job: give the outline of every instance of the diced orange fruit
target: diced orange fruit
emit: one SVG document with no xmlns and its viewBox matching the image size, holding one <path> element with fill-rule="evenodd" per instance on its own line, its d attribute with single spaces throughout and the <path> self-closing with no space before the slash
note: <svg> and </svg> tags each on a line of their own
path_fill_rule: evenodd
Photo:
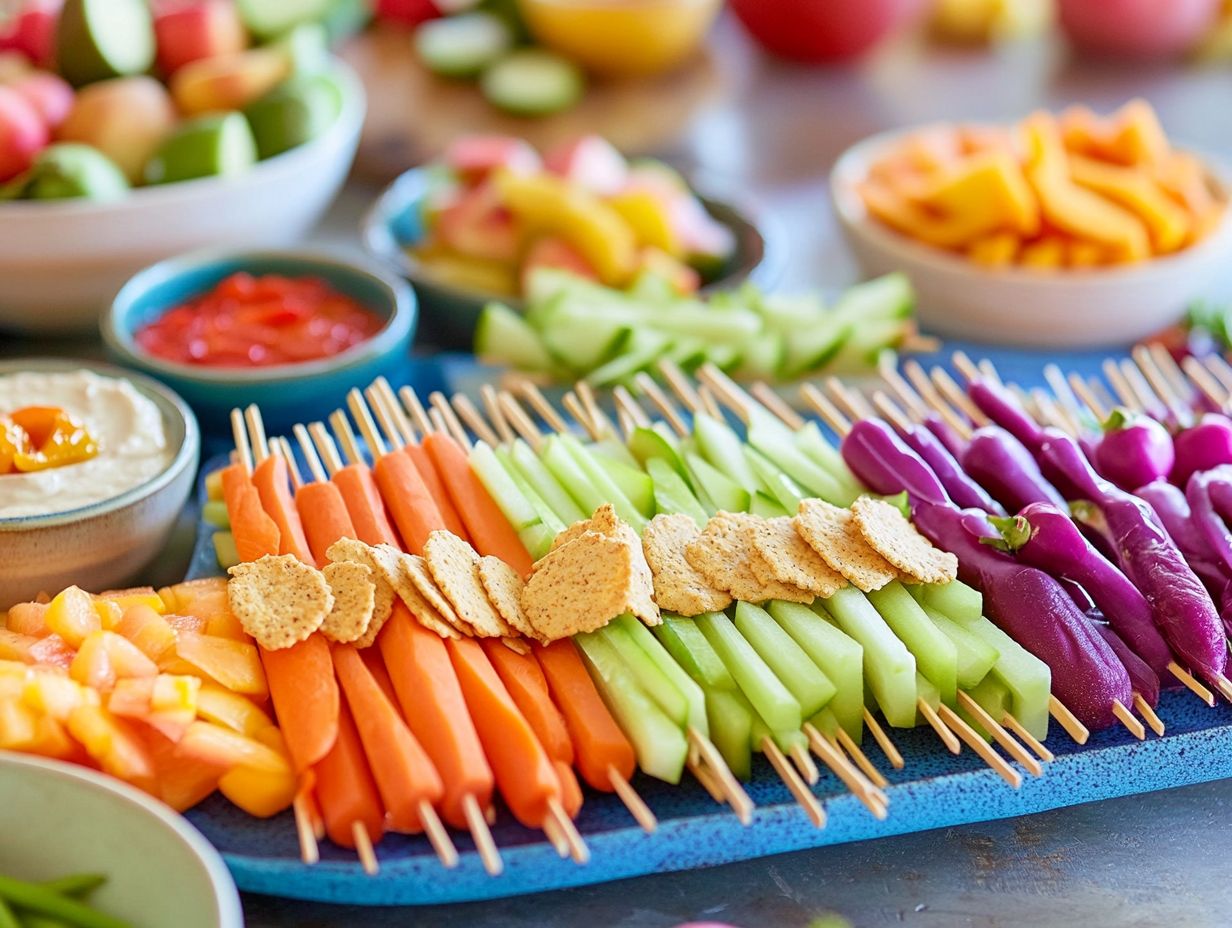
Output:
<svg viewBox="0 0 1232 928">
<path fill-rule="evenodd" d="M 229 609 L 212 615 L 208 620 L 204 630 L 205 635 L 230 639 L 236 641 L 251 643 L 252 639 L 247 633 L 240 622 Z"/>
<path fill-rule="evenodd" d="M 151 757 L 155 772 L 156 795 L 173 808 L 182 812 L 196 805 L 210 795 L 217 787 L 223 768 L 212 765 L 193 758 L 181 757 L 176 750 L 176 744 L 155 730 L 148 728 L 139 733 Z"/>
<path fill-rule="evenodd" d="M 29 663 L 33 663 L 30 657 L 31 648 L 40 640 L 32 635 L 22 634 L 5 627 L 0 627 L 0 659 L 9 660 L 17 660 Z"/>
<path fill-rule="evenodd" d="M 1103 195 L 1134 213 L 1146 224 L 1156 253 L 1167 253 L 1176 250 L 1186 243 L 1191 230 L 1190 217 L 1184 209 L 1172 201 L 1150 175 L 1133 168 L 1112 165 L 1082 156 L 1070 156 L 1069 161 L 1071 177 L 1076 184 Z"/>
<path fill-rule="evenodd" d="M 45 618 L 48 606 L 44 604 L 31 602 L 16 604 L 9 609 L 5 625 L 9 631 L 19 634 L 40 637 L 47 635 L 51 630 L 46 626 Z"/>
<path fill-rule="evenodd" d="M 72 711 L 68 719 L 68 730 L 105 772 L 152 791 L 154 780 L 154 770 L 150 753 L 133 729 L 102 707 L 84 703 Z"/>
<path fill-rule="evenodd" d="M 78 587 L 72 586 L 58 594 L 49 605 L 45 614 L 46 625 L 52 632 L 57 634 L 71 647 L 79 648 L 86 637 L 102 628 L 100 616 L 90 595 Z"/>
<path fill-rule="evenodd" d="M 178 637 L 176 651 L 179 657 L 225 687 L 235 692 L 263 699 L 268 696 L 268 689 L 257 649 L 253 644 L 218 637 L 182 632 Z"/>
<path fill-rule="evenodd" d="M 38 716 L 16 696 L 0 692 L 0 749 L 24 751 L 30 749 L 37 739 L 37 728 Z"/>
<path fill-rule="evenodd" d="M 128 608 L 120 622 L 115 628 L 115 632 L 130 641 L 149 658 L 157 662 L 166 654 L 174 649 L 176 642 L 176 632 L 161 614 L 146 604 L 140 603 Z"/>
<path fill-rule="evenodd" d="M 207 624 L 206 620 L 195 614 L 171 613 L 164 615 L 164 620 L 177 634 L 186 633 L 204 633 Z"/>
<path fill-rule="evenodd" d="M 233 767 L 218 780 L 218 788 L 232 803 L 254 816 L 264 818 L 270 817 L 289 807 L 295 798 L 297 787 L 297 780 L 288 761 L 285 772 L 275 772 L 243 766 Z M 289 757 L 280 733 L 276 728 L 268 728 L 257 735 L 256 739 L 285 758 Z"/>
<path fill-rule="evenodd" d="M 29 659 L 32 664 L 59 668 L 65 670 L 69 669 L 76 656 L 76 651 L 67 645 L 58 634 L 48 634 L 29 647 Z"/>
<path fill-rule="evenodd" d="M 608 198 L 607 202 L 632 228 L 640 245 L 655 247 L 675 257 L 681 257 L 684 248 L 674 227 L 670 210 L 662 198 L 651 191 L 634 188 Z"/>
<path fill-rule="evenodd" d="M 22 693 L 23 700 L 27 706 L 40 713 L 60 721 L 66 721 L 74 709 L 83 704 L 90 703 L 99 704 L 100 700 L 96 691 L 82 685 L 58 672 L 34 670 L 28 678 Z"/>
<path fill-rule="evenodd" d="M 197 700 L 197 713 L 203 719 L 218 724 L 249 737 L 256 737 L 261 731 L 273 727 L 273 720 L 248 698 L 233 692 L 218 684 L 205 682 L 200 689 Z"/>
<path fill-rule="evenodd" d="M 123 610 L 118 602 L 104 599 L 95 599 L 93 605 L 99 617 L 101 628 L 105 630 L 112 630 L 121 621 L 123 614 Z"/>
<path fill-rule="evenodd" d="M 198 720 L 191 724 L 177 744 L 177 753 L 183 757 L 190 757 L 226 769 L 242 766 L 274 774 L 291 772 L 291 765 L 285 755 L 255 739 L 247 737 L 222 726 Z"/>
</svg>

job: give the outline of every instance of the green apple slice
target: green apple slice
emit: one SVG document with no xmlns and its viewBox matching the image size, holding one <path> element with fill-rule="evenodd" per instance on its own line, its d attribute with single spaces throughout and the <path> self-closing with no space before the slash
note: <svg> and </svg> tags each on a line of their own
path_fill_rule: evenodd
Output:
<svg viewBox="0 0 1232 928">
<path fill-rule="evenodd" d="M 56 29 L 56 57 L 61 75 L 76 86 L 119 76 L 139 74 L 149 70 L 154 61 L 155 45 L 151 14 L 145 0 L 65 0 Z"/>
</svg>

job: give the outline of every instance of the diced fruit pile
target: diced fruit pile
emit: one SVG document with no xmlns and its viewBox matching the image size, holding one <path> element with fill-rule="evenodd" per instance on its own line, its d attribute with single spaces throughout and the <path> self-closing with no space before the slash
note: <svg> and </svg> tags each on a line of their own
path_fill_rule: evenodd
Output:
<svg viewBox="0 0 1232 928">
<path fill-rule="evenodd" d="M 190 808 L 217 789 L 250 814 L 267 817 L 290 805 L 296 782 L 280 733 L 262 706 L 269 695 L 257 649 L 228 608 L 225 581 L 207 578 L 156 591 L 150 588 L 92 595 L 72 586 L 48 602 L 13 605 L 0 628 L 0 748 L 44 755 L 98 768 L 145 790 L 180 810 Z"/>
<path fill-rule="evenodd" d="M 1057 117 L 1041 111 L 1006 129 L 947 126 L 910 134 L 879 153 L 856 188 L 870 214 L 888 227 L 926 244 L 958 253 L 988 268 L 1014 266 L 1039 270 L 1084 269 L 1141 262 L 1188 248 L 1209 235 L 1222 219 L 1226 201 L 1197 155 L 1173 148 L 1149 105 L 1137 99 L 1106 118 L 1076 106 Z"/>
<path fill-rule="evenodd" d="M 142 0 L 65 0 L 61 9 L 53 0 L 34 0 L 19 12 L 0 41 L 0 195 L 6 198 L 115 200 L 124 197 L 131 187 L 243 172 L 256 163 L 317 138 L 335 122 L 343 108 L 343 92 L 331 73 L 326 32 L 320 24 L 306 21 L 275 37 L 249 30 L 240 5 L 232 0 L 160 0 L 151 8 Z M 265 44 L 251 45 L 258 33 Z"/>
<path fill-rule="evenodd" d="M 434 280 L 481 294 L 512 297 L 526 292 L 530 272 L 543 267 L 563 269 L 611 287 L 627 288 L 642 272 L 651 271 L 667 280 L 674 291 L 685 294 L 722 275 L 736 251 L 732 231 L 712 216 L 682 178 L 665 164 L 650 160 L 629 162 L 600 136 L 586 136 L 552 151 L 542 158 L 522 140 L 499 135 L 459 138 L 447 151 L 420 206 L 421 238 L 409 244 L 409 252 Z"/>
<path fill-rule="evenodd" d="M 768 294 L 751 284 L 704 298 L 676 294 L 670 283 L 653 271 L 644 272 L 627 291 L 615 290 L 557 270 L 538 269 L 529 277 L 524 314 L 497 302 L 486 306 L 476 326 L 474 351 L 482 360 L 565 382 L 580 377 L 596 387 L 631 383 L 641 371 L 656 373 L 658 362 L 668 358 L 688 373 L 709 361 L 741 380 L 786 381 L 822 372 L 866 372 L 915 335 L 914 294 L 905 276 L 894 274 L 849 288 L 828 308 L 817 296 Z"/>
</svg>

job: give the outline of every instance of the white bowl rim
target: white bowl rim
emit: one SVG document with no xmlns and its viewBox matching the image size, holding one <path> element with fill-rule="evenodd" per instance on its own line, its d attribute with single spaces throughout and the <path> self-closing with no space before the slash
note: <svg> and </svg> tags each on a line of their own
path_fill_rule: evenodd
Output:
<svg viewBox="0 0 1232 928">
<path fill-rule="evenodd" d="M 1192 146 L 1174 146 L 1200 158 L 1209 177 L 1223 189 L 1226 202 L 1217 227 L 1200 241 L 1181 250 L 1133 264 L 1083 269 L 1069 269 L 1050 273 L 1017 267 L 988 268 L 946 250 L 917 241 L 892 229 L 875 219 L 864 209 L 851 185 L 852 180 L 866 175 L 869 162 L 882 149 L 907 136 L 953 128 L 956 122 L 932 122 L 875 133 L 851 145 L 840 155 L 830 173 L 829 184 L 831 199 L 840 221 L 854 233 L 865 237 L 872 245 L 895 255 L 896 262 L 908 261 L 929 266 L 931 270 L 952 275 L 977 276 L 1000 283 L 1018 283 L 1049 287 L 1097 286 L 1112 283 L 1138 282 L 1182 270 L 1189 262 L 1223 245 L 1223 241 L 1232 235 L 1232 165 L 1215 155 Z M 963 127 L 1003 127 L 1007 124 L 962 122 Z"/>
<path fill-rule="evenodd" d="M 184 441 L 166 466 L 155 475 L 118 495 L 69 510 L 43 514 L 0 518 L 0 533 L 49 528 L 93 518 L 119 510 L 159 492 L 176 478 L 185 467 L 194 465 L 200 451 L 200 436 L 196 417 L 181 397 L 165 385 L 146 375 L 107 364 L 66 358 L 38 357 L 0 361 L 0 376 L 30 371 L 37 372 L 71 371 L 84 369 L 111 379 L 128 380 L 135 388 L 149 396 L 156 396 L 176 411 L 184 426 Z"/>
<path fill-rule="evenodd" d="M 0 766 L 23 767 L 109 793 L 139 809 L 175 835 L 201 864 L 209 880 L 220 918 L 219 928 L 241 928 L 244 924 L 242 908 L 235 884 L 220 854 L 196 828 L 181 815 L 160 801 L 120 780 L 74 764 L 0 749 Z"/>
<path fill-rule="evenodd" d="M 240 249 L 209 247 L 176 255 L 143 268 L 126 281 L 102 314 L 100 324 L 103 341 L 113 351 L 151 371 L 204 384 L 249 384 L 272 385 L 296 382 L 319 375 L 336 373 L 361 364 L 396 343 L 403 328 L 413 326 L 418 312 L 417 295 L 410 283 L 387 272 L 384 267 L 366 256 L 361 258 L 345 257 L 308 249 Z M 147 285 L 144 278 L 155 276 L 166 281 L 188 269 L 219 261 L 256 261 L 269 259 L 303 263 L 307 272 L 314 266 L 328 265 L 359 276 L 367 277 L 389 292 L 393 306 L 384 324 L 372 337 L 330 357 L 289 364 L 249 368 L 188 365 L 156 357 L 140 348 L 129 328 L 118 325 L 115 315 L 115 305 L 127 298 L 129 289 Z"/>
<path fill-rule="evenodd" d="M 282 168 L 293 169 L 296 161 L 311 159 L 318 149 L 330 145 L 357 130 L 364 120 L 367 107 L 365 92 L 362 83 L 352 68 L 339 58 L 331 56 L 330 70 L 336 73 L 343 90 L 344 100 L 342 110 L 327 131 L 316 138 L 269 158 L 258 161 L 245 171 L 227 176 L 202 177 L 173 183 L 133 187 L 120 200 L 94 201 L 81 198 L 42 201 L 24 200 L 0 201 L 0 220 L 13 221 L 35 217 L 85 215 L 140 208 L 161 203 L 173 206 L 178 201 L 200 196 L 214 196 L 214 190 L 254 181 L 260 182 L 264 174 Z"/>
</svg>

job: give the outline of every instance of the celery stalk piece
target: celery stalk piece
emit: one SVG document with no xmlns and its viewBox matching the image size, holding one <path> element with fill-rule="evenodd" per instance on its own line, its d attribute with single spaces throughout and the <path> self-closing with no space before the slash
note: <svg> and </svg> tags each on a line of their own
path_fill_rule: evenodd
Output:
<svg viewBox="0 0 1232 928">
<path fill-rule="evenodd" d="M 976 686 L 967 691 L 968 695 L 996 721 L 1000 723 L 1008 712 L 1012 712 L 1012 698 L 1006 685 L 993 674 L 989 674 Z M 980 721 L 960 704 L 957 712 L 973 729 L 987 740 L 991 740 L 991 736 Z"/>
<path fill-rule="evenodd" d="M 768 612 L 750 603 L 739 602 L 735 611 L 735 626 L 796 699 L 804 717 L 810 717 L 831 701 L 836 692 L 836 686 L 788 633 L 777 624 Z"/>
<path fill-rule="evenodd" d="M 589 509 L 590 513 L 604 503 L 611 503 L 620 519 L 628 523 L 640 534 L 647 520 L 594 459 L 582 443 L 574 436 L 565 434 L 548 438 L 548 446 L 553 443 L 568 456 L 585 479 L 587 484 L 601 500 Z M 558 474 L 572 494 L 574 488 Z M 550 470 L 554 467 L 544 459 Z"/>
<path fill-rule="evenodd" d="M 202 518 L 208 524 L 217 529 L 224 530 L 230 529 L 230 520 L 225 501 L 213 499 L 209 499 L 202 507 Z"/>
<path fill-rule="evenodd" d="M 859 643 L 825 620 L 811 609 L 800 604 L 775 601 L 769 604 L 768 611 L 781 628 L 789 634 L 835 686 L 836 692 L 826 706 L 850 736 L 858 741 L 863 732 L 863 649 Z"/>
<path fill-rule="evenodd" d="M 722 660 L 693 620 L 668 613 L 663 613 L 661 624 L 652 628 L 653 634 L 682 668 L 698 683 L 708 689 L 738 691 L 738 686 Z"/>
<path fill-rule="evenodd" d="M 1012 712 L 1021 724 L 1036 738 L 1042 740 L 1046 737 L 1049 723 L 1049 698 L 1051 694 L 1051 676 L 1049 667 L 1018 644 L 988 619 L 982 619 L 966 627 L 976 636 L 999 651 L 999 658 L 990 673 L 1006 685 L 1011 695 Z"/>
<path fill-rule="evenodd" d="M 757 491 L 752 497 L 749 504 L 748 511 L 762 518 L 768 519 L 793 515 L 794 511 L 788 510 L 776 499 L 763 491 Z"/>
<path fill-rule="evenodd" d="M 902 583 L 896 580 L 881 589 L 867 594 L 868 599 L 915 658 L 919 671 L 937 687 L 944 703 L 952 708 L 956 702 L 957 676 L 957 652 L 954 644 L 928 617 L 920 606 L 910 595 Z"/>
<path fill-rule="evenodd" d="M 588 447 L 597 457 L 615 461 L 627 467 L 637 469 L 640 463 L 624 443 L 614 438 L 605 438 L 592 443 Z"/>
<path fill-rule="evenodd" d="M 588 518 L 598 508 L 608 502 L 612 502 L 612 497 L 598 487 L 565 446 L 560 436 L 553 435 L 547 438 L 541 449 L 541 460 L 562 488 L 564 488 L 583 512 L 583 519 Z M 632 504 L 627 504 L 630 510 Z"/>
<path fill-rule="evenodd" d="M 597 453 L 592 453 L 591 457 L 629 500 L 641 515 L 648 519 L 655 514 L 654 486 L 652 478 L 638 467 L 629 465 Z"/>
<path fill-rule="evenodd" d="M 687 724 L 690 706 L 685 696 L 651 659 L 629 634 L 626 628 L 614 623 L 608 625 L 592 633 L 611 646 L 643 690 L 648 694 L 670 719 L 683 729 Z"/>
<path fill-rule="evenodd" d="M 919 586 L 919 597 L 921 602 L 954 621 L 964 625 L 979 621 L 983 616 L 983 606 L 982 593 L 957 579 L 947 584 L 929 584 Z"/>
<path fill-rule="evenodd" d="M 693 483 L 699 490 L 699 496 L 708 510 L 715 511 L 741 512 L 748 511 L 750 502 L 750 493 L 699 455 L 686 451 L 685 459 L 693 476 Z M 708 496 L 710 505 L 705 504 Z"/>
<path fill-rule="evenodd" d="M 957 656 L 957 681 L 959 689 L 970 690 L 982 681 L 995 664 L 999 655 L 999 651 L 975 635 L 966 627 L 925 605 L 924 612 L 940 631 L 946 635 L 955 645 Z"/>
<path fill-rule="evenodd" d="M 800 729 L 786 729 L 780 730 L 772 728 L 755 710 L 751 731 L 751 746 L 754 751 L 764 754 L 764 738 L 769 737 L 785 755 L 801 747 L 808 751 L 807 738 Z"/>
<path fill-rule="evenodd" d="M 706 706 L 712 740 L 732 772 L 738 779 L 747 780 L 751 777 L 751 752 L 754 712 L 747 700 L 738 690 L 732 691 L 714 688 L 706 688 L 705 693 Z"/>
<path fill-rule="evenodd" d="M 914 728 L 916 713 L 916 661 L 912 654 L 896 636 L 864 594 L 853 586 L 837 592 L 822 605 L 834 617 L 843 631 L 862 645 L 864 654 L 864 680 L 889 724 L 895 727 Z"/>
<path fill-rule="evenodd" d="M 810 422 L 793 434 L 793 442 L 800 451 L 824 469 L 838 483 L 842 494 L 836 504 L 846 507 L 865 491 L 848 469 L 839 452 L 824 436 L 815 422 Z"/>
<path fill-rule="evenodd" d="M 698 413 L 693 417 L 694 435 L 701 453 L 708 462 L 751 494 L 764 487 L 744 457 L 745 444 L 728 425 L 704 413 Z"/>
<path fill-rule="evenodd" d="M 630 435 L 628 441 L 628 449 L 637 462 L 649 471 L 648 465 L 651 460 L 659 460 L 667 463 L 682 479 L 689 480 L 689 473 L 681 453 L 678 440 L 665 428 L 661 431 L 654 427 L 649 428 L 637 427 Z"/>
<path fill-rule="evenodd" d="M 841 729 L 846 730 L 830 706 L 821 710 L 807 721 L 823 734 L 832 737 Z M 853 736 L 853 740 L 860 741 Z"/>
<path fill-rule="evenodd" d="M 622 630 L 668 680 L 683 697 L 687 705 L 685 726 L 694 728 L 704 736 L 709 737 L 709 731 L 703 689 L 680 665 L 642 622 L 630 614 L 625 614 L 614 620 L 613 624 Z"/>
<path fill-rule="evenodd" d="M 505 471 L 490 446 L 482 441 L 477 441 L 471 450 L 469 458 L 470 467 L 516 531 L 541 521 L 539 514 Z"/>
<path fill-rule="evenodd" d="M 938 709 L 942 702 L 940 691 L 924 676 L 917 671 L 916 677 L 917 695 L 917 701 L 922 700 L 934 710 Z M 917 726 L 927 724 L 922 716 L 917 715 Z"/>
<path fill-rule="evenodd" d="M 594 633 L 584 633 L 573 638 L 581 650 L 591 674 L 605 703 L 634 747 L 640 768 L 647 774 L 673 784 L 680 783 L 688 752 L 688 744 L 682 729 L 669 718 L 640 686 L 620 656 L 610 644 Z"/>
<path fill-rule="evenodd" d="M 554 507 L 550 505 L 521 473 L 508 449 L 498 448 L 493 451 L 509 478 L 537 512 L 541 522 L 555 533 L 559 533 L 566 527 L 566 523 L 561 519 Z"/>
<path fill-rule="evenodd" d="M 517 439 L 512 443 L 510 455 L 516 470 L 554 512 L 561 522 L 566 525 L 585 519 L 594 510 L 584 511 L 554 475 L 536 455 L 527 443 L 521 439 Z"/>
<path fill-rule="evenodd" d="M 652 481 L 655 507 L 659 513 L 682 513 L 690 516 L 699 527 L 703 527 L 711 515 L 701 504 L 685 480 L 664 460 L 656 458 L 646 460 L 646 467 Z"/>
<path fill-rule="evenodd" d="M 748 432 L 748 444 L 751 449 L 774 463 L 781 473 L 803 488 L 802 496 L 809 495 L 819 497 L 836 505 L 847 505 L 851 500 L 844 501 L 848 490 L 825 469 L 796 447 L 793 433 L 784 426 L 769 429 L 763 416 L 754 416 L 751 420 Z"/>
<path fill-rule="evenodd" d="M 794 513 L 798 510 L 799 504 L 808 494 L 773 462 L 753 448 L 745 447 L 746 460 L 762 482 L 769 494 L 789 513 Z"/>
<path fill-rule="evenodd" d="M 698 616 L 695 620 L 708 641 L 719 655 L 744 694 L 773 731 L 799 730 L 803 720 L 799 703 L 726 616 L 721 613 L 709 613 Z"/>
</svg>

